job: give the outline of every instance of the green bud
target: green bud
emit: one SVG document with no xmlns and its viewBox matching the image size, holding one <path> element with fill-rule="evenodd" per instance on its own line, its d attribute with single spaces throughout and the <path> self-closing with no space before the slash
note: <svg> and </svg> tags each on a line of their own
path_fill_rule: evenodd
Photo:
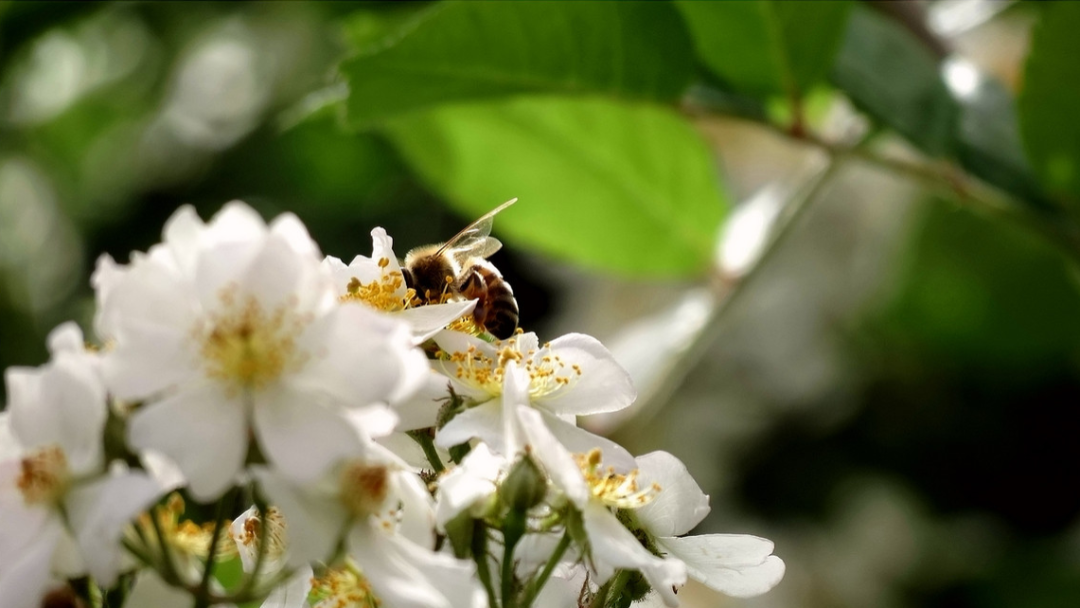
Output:
<svg viewBox="0 0 1080 608">
<path fill-rule="evenodd" d="M 541 503 L 547 493 L 547 480 L 544 474 L 530 457 L 526 455 L 515 464 L 499 488 L 499 496 L 502 502 L 514 510 L 523 512 Z"/>
</svg>

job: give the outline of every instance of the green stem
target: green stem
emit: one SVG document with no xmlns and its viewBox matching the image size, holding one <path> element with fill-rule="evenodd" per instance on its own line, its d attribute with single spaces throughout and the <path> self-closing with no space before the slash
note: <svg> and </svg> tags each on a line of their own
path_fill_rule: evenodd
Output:
<svg viewBox="0 0 1080 608">
<path fill-rule="evenodd" d="M 226 510 L 232 507 L 237 489 L 234 487 L 221 498 L 216 505 L 215 522 L 211 538 L 203 576 L 197 588 L 194 608 L 206 608 L 212 604 L 214 599 L 210 593 L 210 586 L 213 575 L 213 571 L 216 560 L 217 549 L 226 518 Z"/>
<path fill-rule="evenodd" d="M 531 583 L 524 597 L 524 601 L 521 604 L 520 608 L 530 608 L 549 578 L 555 568 L 571 544 L 571 538 L 569 532 L 565 532 L 560 540 L 550 558 L 541 572 Z"/>
<path fill-rule="evenodd" d="M 474 561 L 476 562 L 478 575 L 488 595 L 488 608 L 499 608 L 497 596 L 492 582 L 490 568 L 488 561 L 487 546 L 487 532 L 486 525 L 481 521 L 476 521 L 472 538 L 471 547 Z"/>
<path fill-rule="evenodd" d="M 161 527 L 159 519 L 159 506 L 156 505 L 151 508 L 149 513 L 152 527 L 156 536 L 158 546 L 161 552 L 161 568 L 159 572 L 165 580 L 174 582 L 181 585 L 183 582 L 176 568 L 173 560 L 170 546 L 168 540 Z"/>
<path fill-rule="evenodd" d="M 424 428 L 419 430 L 409 431 L 406 434 L 419 444 L 436 474 L 444 471 L 445 467 L 433 443 L 433 438 L 430 432 Z"/>
</svg>

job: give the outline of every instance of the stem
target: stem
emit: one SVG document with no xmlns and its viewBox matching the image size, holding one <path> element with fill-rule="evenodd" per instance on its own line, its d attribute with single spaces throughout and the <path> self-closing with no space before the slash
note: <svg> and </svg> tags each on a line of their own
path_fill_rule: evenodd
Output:
<svg viewBox="0 0 1080 608">
<path fill-rule="evenodd" d="M 211 605 L 213 599 L 210 594 L 209 590 L 216 558 L 217 549 L 224 523 L 226 510 L 232 506 L 237 489 L 234 487 L 219 500 L 216 507 L 215 522 L 208 551 L 207 559 L 202 578 L 197 588 L 194 608 L 206 608 Z"/>
<path fill-rule="evenodd" d="M 419 444 L 436 474 L 444 471 L 445 467 L 433 443 L 433 438 L 430 432 L 424 428 L 419 430 L 409 431 L 406 434 Z"/>
<path fill-rule="evenodd" d="M 158 515 L 160 506 L 155 505 L 149 512 L 152 527 L 154 531 L 161 553 L 161 568 L 160 572 L 165 580 L 175 582 L 179 584 L 183 583 L 175 567 L 167 537 L 162 530 Z"/>
<path fill-rule="evenodd" d="M 256 558 L 255 564 L 252 572 L 246 575 L 244 583 L 236 594 L 249 594 L 256 584 L 258 580 L 258 576 L 262 569 L 267 552 L 266 543 L 268 532 L 268 527 L 267 514 L 268 508 L 265 502 L 258 493 L 253 491 L 252 498 L 260 518 L 259 523 L 258 542 Z"/>
<path fill-rule="evenodd" d="M 476 521 L 471 546 L 474 561 L 476 562 L 478 575 L 488 595 L 488 608 L 499 608 L 497 596 L 492 582 L 487 552 L 487 534 L 486 525 L 481 521 Z"/>
<path fill-rule="evenodd" d="M 562 557 L 571 544 L 570 532 L 566 532 L 560 540 L 552 555 L 541 572 L 530 585 L 521 604 L 521 608 L 531 608 L 533 602 L 539 594 Z"/>
</svg>

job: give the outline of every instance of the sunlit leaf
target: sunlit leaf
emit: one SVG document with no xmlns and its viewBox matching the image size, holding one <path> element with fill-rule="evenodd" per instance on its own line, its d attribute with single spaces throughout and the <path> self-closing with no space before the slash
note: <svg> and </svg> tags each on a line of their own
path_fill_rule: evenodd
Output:
<svg viewBox="0 0 1080 608">
<path fill-rule="evenodd" d="M 1032 44 L 1024 75 L 1024 87 L 1019 100 L 1020 127 L 1024 143 L 1034 168 L 1048 189 L 1080 201 L 1080 91 L 1077 84 L 1080 80 L 1080 36 L 1077 32 L 1080 27 L 1080 4 L 1068 2 L 1048 3 L 1032 36 Z"/>
<path fill-rule="evenodd" d="M 891 128 L 929 154 L 937 156 L 949 154 L 954 146 L 958 111 L 957 105 L 942 80 L 937 59 L 914 36 L 886 17 L 859 5 L 852 12 L 846 36 L 832 71 L 832 81 L 847 94 L 856 105 L 886 126 Z"/>
<path fill-rule="evenodd" d="M 341 66 L 351 91 L 347 104 L 349 119 L 354 126 L 365 126 L 395 114 L 420 109 L 440 103 L 536 92 L 569 93 L 600 93 L 635 99 L 676 100 L 691 83 L 693 58 L 692 46 L 678 14 L 670 4 L 657 2 L 448 2 L 433 6 L 419 19 L 409 20 L 404 31 L 380 45 L 369 46 Z"/>
<path fill-rule="evenodd" d="M 688 275 L 704 271 L 709 265 L 718 228 L 726 208 L 715 167 L 706 146 L 689 124 L 669 110 L 649 105 L 628 105 L 606 100 L 541 97 L 447 107 L 391 122 L 387 132 L 404 156 L 433 189 L 442 194 L 462 212 L 476 217 L 509 198 L 519 197 L 519 203 L 502 214 L 496 222 L 496 233 L 515 243 L 536 248 L 558 258 L 627 275 Z"/>
<path fill-rule="evenodd" d="M 736 90 L 764 94 L 800 95 L 826 75 L 842 39 L 851 4 L 845 1 L 787 2 L 764 0 L 752 2 L 702 2 L 684 0 L 676 2 L 691 31 L 699 55 L 706 65 Z"/>
</svg>

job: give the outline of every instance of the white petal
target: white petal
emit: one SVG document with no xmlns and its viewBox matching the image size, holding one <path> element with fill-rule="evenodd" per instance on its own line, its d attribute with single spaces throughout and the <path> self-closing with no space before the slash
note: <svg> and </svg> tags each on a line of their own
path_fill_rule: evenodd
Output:
<svg viewBox="0 0 1080 608">
<path fill-rule="evenodd" d="M 432 337 L 438 346 L 444 351 L 448 353 L 463 353 L 468 351 L 470 347 L 474 348 L 480 354 L 493 359 L 497 359 L 497 354 L 495 346 L 479 338 L 460 332 L 448 330 L 444 330 L 439 332 Z"/>
<path fill-rule="evenodd" d="M 272 220 L 269 227 L 271 234 L 281 237 L 293 250 L 302 255 L 317 260 L 320 256 L 319 248 L 299 218 L 294 213 L 283 213 Z"/>
<path fill-rule="evenodd" d="M 52 362 L 35 370 L 24 368 L 9 368 L 5 374 L 10 393 L 10 405 L 12 431 L 21 445 L 28 449 L 54 443 L 64 450 L 70 469 L 77 474 L 84 474 L 98 467 L 101 461 L 102 433 L 107 415 L 104 389 L 92 364 L 86 357 L 59 354 Z"/>
<path fill-rule="evenodd" d="M 424 377 L 423 383 L 419 389 L 407 399 L 392 404 L 396 410 L 400 418 L 397 430 L 405 431 L 436 426 L 438 412 L 446 402 L 449 395 L 450 380 L 444 375 L 431 369 Z"/>
<path fill-rule="evenodd" d="M 180 391 L 160 401 L 145 405 L 131 416 L 128 431 L 129 443 L 138 450 L 150 449 L 159 451 L 175 462 L 190 483 L 190 491 L 197 500 L 205 502 L 215 499 L 234 482 L 242 467 L 248 445 L 248 432 L 243 405 L 238 398 L 229 399 L 216 386 L 203 386 Z"/>
<path fill-rule="evenodd" d="M 434 547 L 435 539 L 435 524 L 434 501 L 425 484 L 419 476 L 409 471 L 396 471 L 393 475 L 395 494 L 400 502 L 400 513 L 398 513 L 398 505 L 383 519 L 391 523 L 397 522 L 397 533 L 409 540 L 423 547 Z"/>
<path fill-rule="evenodd" d="M 35 545 L 50 537 L 52 528 L 60 529 L 62 525 L 58 515 L 53 509 L 43 506 L 26 504 L 16 482 L 21 472 L 21 464 L 17 459 L 0 463 L 0 575 L 12 569 L 24 554 L 28 554 Z"/>
<path fill-rule="evenodd" d="M 16 458 L 21 454 L 24 448 L 16 439 L 10 428 L 10 411 L 0 411 L 0 462 Z"/>
<path fill-rule="evenodd" d="M 305 608 L 307 605 L 306 601 L 311 589 L 311 580 L 313 576 L 313 571 L 308 565 L 298 569 L 296 573 L 284 583 L 275 588 L 267 597 L 260 608 Z"/>
<path fill-rule="evenodd" d="M 300 338 L 299 347 L 313 356 L 303 371 L 290 381 L 295 386 L 303 385 L 310 390 L 321 392 L 334 399 L 343 407 L 361 407 L 405 398 L 409 391 L 415 391 L 427 378 L 428 363 L 420 350 L 413 348 L 407 325 L 365 307 L 347 305 L 338 307 L 309 327 Z"/>
<path fill-rule="evenodd" d="M 51 563 L 62 529 L 57 521 L 57 525 L 42 531 L 36 542 L 19 553 L 18 558 L 0 572 L 0 606 L 7 608 L 39 608 L 46 593 L 56 583 L 51 574 Z"/>
<path fill-rule="evenodd" d="M 312 395 L 284 384 L 276 389 L 265 391 L 257 396 L 254 411 L 254 425 L 260 446 L 271 463 L 289 477 L 297 481 L 313 481 L 339 460 L 358 453 L 360 449 L 360 440 L 353 426 L 335 408 L 322 404 L 318 394 Z"/>
<path fill-rule="evenodd" d="M 356 431 L 366 438 L 377 438 L 389 435 L 398 428 L 400 418 L 395 410 L 383 404 L 377 404 L 371 406 L 359 408 L 351 408 L 345 411 L 343 415 Z"/>
<path fill-rule="evenodd" d="M 466 442 L 473 438 L 479 438 L 490 445 L 500 446 L 504 444 L 503 433 L 503 420 L 500 406 L 494 402 L 488 402 L 465 410 L 457 415 L 441 429 L 438 430 L 435 439 L 436 445 L 447 448 Z"/>
<path fill-rule="evenodd" d="M 710 510 L 708 496 L 704 494 L 683 463 L 678 458 L 666 452 L 656 451 L 636 458 L 639 472 L 639 483 L 643 488 L 655 482 L 661 486 L 661 490 L 652 501 L 634 512 L 637 519 L 652 536 L 671 537 L 685 534 L 704 519 Z"/>
<path fill-rule="evenodd" d="M 192 604 L 192 597 L 185 591 L 171 586 L 164 582 L 153 569 L 144 569 L 139 572 L 138 576 L 126 601 L 124 606 L 155 608 L 189 608 Z"/>
<path fill-rule="evenodd" d="M 590 502 L 583 511 L 584 526 L 589 539 L 591 556 L 598 575 L 597 582 L 601 584 L 613 574 L 615 569 L 639 570 L 653 589 L 660 594 L 667 606 L 678 606 L 678 601 L 674 591 L 686 583 L 687 567 L 677 559 L 660 558 L 651 554 L 619 521 L 614 514 L 601 504 Z"/>
<path fill-rule="evenodd" d="M 262 467 L 253 468 L 253 473 L 273 505 L 282 511 L 287 523 L 289 540 L 289 562 L 295 566 L 303 566 L 312 561 L 328 559 L 336 546 L 348 518 L 345 508 L 334 496 L 324 496 L 291 483 L 282 476 Z"/>
<path fill-rule="evenodd" d="M 674 538 L 658 538 L 657 542 L 672 555 L 686 563 L 690 576 L 713 589 L 735 597 L 752 597 L 766 592 L 772 588 L 782 579 L 785 569 L 784 562 L 778 557 L 772 555 L 773 543 L 769 540 L 748 535 L 732 535 L 717 534 Z"/>
<path fill-rule="evenodd" d="M 544 467 L 546 472 L 551 479 L 566 495 L 568 499 L 580 509 L 589 500 L 590 492 L 584 480 L 580 469 L 569 452 L 551 433 L 543 422 L 539 412 L 526 406 L 518 406 L 517 413 L 534 454 Z"/>
<path fill-rule="evenodd" d="M 166 222 L 163 229 L 163 240 L 180 271 L 188 276 L 192 276 L 197 252 L 206 231 L 206 226 L 198 216 L 193 207 L 185 205 L 178 209 Z"/>
<path fill-rule="evenodd" d="M 582 334 L 568 334 L 550 342 L 550 352 L 559 357 L 568 369 L 577 364 L 582 373 L 561 389 L 536 399 L 538 405 L 555 413 L 583 415 L 612 412 L 628 407 L 637 396 L 629 375 L 614 359 L 604 346 L 593 337 Z M 546 353 L 542 349 L 536 356 L 541 358 Z"/>
<path fill-rule="evenodd" d="M 474 447 L 459 466 L 455 467 L 441 477 L 437 495 L 436 520 L 441 530 L 445 528 L 445 524 L 473 506 L 490 498 L 497 490 L 495 482 L 505 462 L 503 458 L 495 456 L 485 444 L 481 443 Z"/>
<path fill-rule="evenodd" d="M 623 447 L 612 441 L 562 420 L 545 412 L 541 412 L 545 424 L 558 441 L 570 452 L 584 454 L 595 448 L 600 448 L 605 466 L 614 467 L 616 471 L 625 473 L 637 467 L 634 457 Z"/>
<path fill-rule="evenodd" d="M 258 253 L 236 278 L 242 293 L 252 296 L 267 310 L 273 310 L 283 306 L 291 306 L 300 313 L 313 312 L 321 315 L 337 302 L 330 277 L 320 268 L 318 258 L 295 251 L 282 235 L 271 234 L 261 245 Z"/>
<path fill-rule="evenodd" d="M 208 236 L 216 242 L 240 241 L 255 240 L 266 235 L 268 230 L 264 221 L 260 215 L 243 201 L 235 200 L 226 203 L 211 219 L 207 226 Z"/>
<path fill-rule="evenodd" d="M 407 309 L 398 313 L 399 318 L 408 323 L 411 328 L 415 344 L 420 344 L 429 339 L 442 330 L 450 323 L 466 315 L 471 313 L 476 304 L 476 300 L 467 300 L 469 301 L 450 302 L 439 304 L 431 304 Z"/>
<path fill-rule="evenodd" d="M 123 551 L 120 541 L 124 528 L 131 519 L 154 501 L 161 493 L 160 487 L 149 477 L 141 472 L 132 471 L 82 484 L 69 491 L 65 501 L 70 524 L 75 533 L 77 542 L 89 573 L 106 587 L 111 587 L 115 582 Z"/>
<path fill-rule="evenodd" d="M 424 549 L 399 536 L 391 536 L 360 524 L 350 535 L 351 552 L 384 606 L 396 608 L 481 608 L 483 600 L 475 580 L 475 570 L 472 564 Z"/>
<path fill-rule="evenodd" d="M 47 337 L 48 350 L 55 357 L 62 353 L 84 354 L 86 351 L 83 335 L 77 324 L 69 321 L 61 324 L 52 330 Z"/>
</svg>

